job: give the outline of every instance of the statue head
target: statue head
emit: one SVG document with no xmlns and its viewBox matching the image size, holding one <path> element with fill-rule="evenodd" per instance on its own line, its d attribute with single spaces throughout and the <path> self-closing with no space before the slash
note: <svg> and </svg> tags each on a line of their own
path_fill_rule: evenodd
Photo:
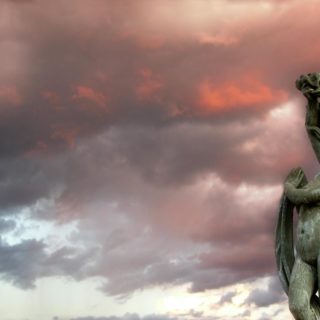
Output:
<svg viewBox="0 0 320 320">
<path fill-rule="evenodd" d="M 301 91 L 307 98 L 308 99 L 316 98 L 320 97 L 320 73 L 316 72 L 312 73 L 309 73 L 305 75 L 301 75 L 296 81 L 296 85 L 297 89 Z"/>
</svg>

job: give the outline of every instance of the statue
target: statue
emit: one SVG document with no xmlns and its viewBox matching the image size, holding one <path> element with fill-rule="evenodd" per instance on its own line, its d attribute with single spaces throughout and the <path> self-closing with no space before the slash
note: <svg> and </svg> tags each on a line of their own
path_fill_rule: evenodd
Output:
<svg viewBox="0 0 320 320">
<path fill-rule="evenodd" d="M 275 250 L 278 270 L 281 283 L 289 299 L 289 309 L 296 320 L 313 320 L 320 319 L 320 300 L 317 294 L 320 284 L 320 174 L 316 175 L 312 181 L 308 182 L 306 176 L 301 168 L 295 168 L 290 172 L 285 181 L 284 186 L 284 191 L 281 199 L 276 234 L 276 246 Z M 319 162 L 320 162 L 320 106 L 318 99 L 320 96 L 320 73 L 311 73 L 297 78 L 296 85 L 297 89 L 301 91 L 308 101 L 306 113 L 306 120 L 305 124 L 311 144 Z M 294 207 L 298 214 L 298 221 L 296 231 L 296 238 L 295 251 L 294 253 L 293 234 L 293 215 Z"/>
</svg>

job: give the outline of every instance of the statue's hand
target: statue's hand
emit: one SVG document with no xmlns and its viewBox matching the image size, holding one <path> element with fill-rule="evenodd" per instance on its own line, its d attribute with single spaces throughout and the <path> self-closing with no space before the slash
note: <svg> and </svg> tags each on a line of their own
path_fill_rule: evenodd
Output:
<svg viewBox="0 0 320 320">
<path fill-rule="evenodd" d="M 293 187 L 296 188 L 298 188 L 302 186 L 307 183 L 307 180 L 303 170 L 299 167 L 291 170 L 285 181 L 285 192 L 289 189 Z"/>
</svg>

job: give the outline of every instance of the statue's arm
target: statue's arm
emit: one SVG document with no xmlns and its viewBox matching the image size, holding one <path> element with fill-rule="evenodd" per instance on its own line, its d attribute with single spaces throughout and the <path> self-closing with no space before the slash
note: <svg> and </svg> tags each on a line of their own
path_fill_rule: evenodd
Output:
<svg viewBox="0 0 320 320">
<path fill-rule="evenodd" d="M 320 201 L 320 187 L 300 188 L 295 187 L 295 186 L 290 183 L 285 183 L 285 193 L 291 202 L 292 202 L 296 205 L 307 204 L 315 203 Z"/>
<path fill-rule="evenodd" d="M 291 202 L 297 206 L 308 203 L 315 202 L 320 200 L 320 187 L 317 188 L 313 187 L 307 187 L 307 180 L 306 176 L 301 168 L 296 168 L 291 170 L 285 181 L 284 186 L 284 192 Z"/>
</svg>

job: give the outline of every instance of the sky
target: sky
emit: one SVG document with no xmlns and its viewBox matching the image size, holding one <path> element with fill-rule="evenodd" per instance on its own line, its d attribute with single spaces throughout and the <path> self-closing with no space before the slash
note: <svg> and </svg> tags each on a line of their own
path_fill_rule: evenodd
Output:
<svg viewBox="0 0 320 320">
<path fill-rule="evenodd" d="M 286 298 L 278 281 L 274 253 L 274 233 L 283 180 L 293 167 L 301 166 L 310 180 L 317 172 L 318 166 L 304 128 L 305 100 L 295 88 L 295 81 L 301 74 L 319 71 L 320 55 L 318 1 L 280 0 L 89 0 L 2 0 L 0 4 L 0 227 L 0 313 L 3 320 L 241 320 L 291 319 Z"/>
</svg>

